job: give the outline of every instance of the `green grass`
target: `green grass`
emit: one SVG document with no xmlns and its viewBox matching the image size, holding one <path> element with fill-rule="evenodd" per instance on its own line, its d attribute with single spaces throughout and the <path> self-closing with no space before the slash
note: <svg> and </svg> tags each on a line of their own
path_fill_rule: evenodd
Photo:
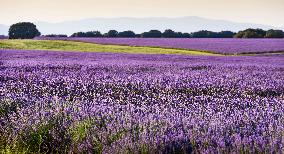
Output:
<svg viewBox="0 0 284 154">
<path fill-rule="evenodd" d="M 48 40 L 0 40 L 0 49 L 8 49 L 29 50 L 44 50 L 65 51 L 70 51 L 91 52 L 105 52 L 126 53 L 130 53 L 151 54 L 178 54 L 199 55 L 203 55 L 220 56 L 220 54 L 217 54 L 199 51 L 194 51 L 179 49 L 158 48 L 154 47 L 133 47 L 129 46 L 111 45 L 103 45 L 90 43 L 80 42 L 70 41 Z"/>
</svg>

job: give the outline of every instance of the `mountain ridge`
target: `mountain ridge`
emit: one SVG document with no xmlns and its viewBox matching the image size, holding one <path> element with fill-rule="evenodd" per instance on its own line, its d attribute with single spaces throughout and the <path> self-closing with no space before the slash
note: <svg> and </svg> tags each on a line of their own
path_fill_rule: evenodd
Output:
<svg viewBox="0 0 284 154">
<path fill-rule="evenodd" d="M 267 30 L 270 29 L 279 29 L 284 30 L 283 26 L 282 28 L 262 24 L 244 23 L 230 21 L 217 19 L 211 19 L 195 16 L 187 16 L 185 17 L 146 17 L 142 18 L 128 17 L 106 18 L 91 18 L 79 20 L 67 21 L 54 23 L 44 22 L 34 22 L 42 34 L 65 34 L 70 35 L 75 32 L 84 31 L 93 31 L 97 30 L 103 33 L 107 32 L 109 30 L 114 29 L 120 31 L 131 30 L 137 33 L 148 31 L 152 29 L 156 29 L 162 31 L 166 29 L 171 29 L 175 31 L 188 32 L 193 32 L 201 30 L 218 31 L 223 31 L 228 30 L 236 32 L 242 30 L 249 28 L 259 28 Z M 4 25 L 0 25 L 0 35 L 3 34 L 7 35 L 8 27 Z"/>
</svg>

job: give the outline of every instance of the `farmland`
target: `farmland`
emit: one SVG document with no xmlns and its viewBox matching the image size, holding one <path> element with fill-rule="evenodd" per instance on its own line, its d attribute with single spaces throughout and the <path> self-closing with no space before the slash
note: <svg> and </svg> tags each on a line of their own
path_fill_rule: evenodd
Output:
<svg viewBox="0 0 284 154">
<path fill-rule="evenodd" d="M 171 39 L 173 38 L 62 38 L 60 39 L 95 43 L 102 44 L 127 45 L 132 46 L 147 46 L 158 47 L 171 48 L 186 49 L 191 50 L 206 51 L 223 54 L 234 54 L 255 53 L 284 52 L 284 39 L 231 39 L 225 38 L 227 39 L 205 38 L 197 38 L 191 39 L 177 38 Z M 57 38 L 48 38 L 40 37 L 37 39 L 59 39 Z"/>
<path fill-rule="evenodd" d="M 50 41 L 41 42 L 27 41 L 19 41 L 5 42 L 5 47 L 10 50 L 0 50 L 0 105 L 1 125 L 0 129 L 1 141 L 1 152 L 19 153 L 23 152 L 36 153 L 139 153 L 235 153 L 271 153 L 283 151 L 284 113 L 284 55 L 254 56 L 206 56 L 143 54 L 113 53 L 103 51 L 113 51 L 109 46 L 97 45 L 91 50 L 80 50 L 89 52 L 73 52 L 82 49 L 76 45 L 70 47 L 67 41 L 58 42 L 50 49 Z M 127 50 L 136 49 L 136 47 L 121 46 Z M 106 47 L 101 52 L 91 52 L 99 48 Z M 63 48 L 61 52 L 47 51 L 59 48 Z M 62 51 L 72 49 L 72 52 Z M 24 49 L 38 49 L 36 50 L 22 50 Z M 68 45 L 58 44 L 63 42 Z M 16 50 L 10 48 L 22 49 Z"/>
<path fill-rule="evenodd" d="M 70 41 L 54 40 L 3 40 L 1 41 L 0 42 L 0 49 L 10 49 L 31 50 L 39 50 L 72 51 L 94 52 L 104 52 L 131 53 L 158 54 L 179 54 L 200 55 L 219 55 L 212 53 L 208 52 L 194 51 L 190 50 L 174 49 L 159 48 L 147 47 L 132 47 L 128 46 L 108 45 L 103 45 L 91 43 L 79 42 Z"/>
<path fill-rule="evenodd" d="M 216 0 L 177 0 L 173 1 L 133 0 L 82 0 L 78 1 L 62 0 L 2 0 L 0 17 L 0 154 L 284 154 L 284 25 L 283 21 L 284 9 L 284 0 L 240 0 L 236 1 Z"/>
<path fill-rule="evenodd" d="M 3 35 L 0 35 L 0 39 L 7 39 L 7 37 Z"/>
</svg>

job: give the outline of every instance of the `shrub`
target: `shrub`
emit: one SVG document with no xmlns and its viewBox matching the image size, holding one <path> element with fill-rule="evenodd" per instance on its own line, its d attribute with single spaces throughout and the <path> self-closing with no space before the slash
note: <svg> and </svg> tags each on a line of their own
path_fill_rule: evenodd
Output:
<svg viewBox="0 0 284 154">
<path fill-rule="evenodd" d="M 21 136 L 21 140 L 19 144 L 19 149 L 23 148 L 23 151 L 28 150 L 28 152 L 33 153 L 65 153 L 69 150 L 71 143 L 71 138 L 67 131 L 68 127 L 64 122 L 67 118 L 62 115 L 59 115 L 54 117 L 46 123 L 42 124 L 40 124 L 34 128 L 37 128 L 35 129 L 31 128 L 27 128 Z"/>
</svg>

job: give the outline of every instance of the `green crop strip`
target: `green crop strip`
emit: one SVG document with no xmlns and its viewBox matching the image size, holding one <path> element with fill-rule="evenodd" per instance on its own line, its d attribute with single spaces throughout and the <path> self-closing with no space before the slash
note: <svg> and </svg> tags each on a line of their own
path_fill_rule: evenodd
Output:
<svg viewBox="0 0 284 154">
<path fill-rule="evenodd" d="M 64 51 L 68 51 L 89 52 L 104 52 L 125 53 L 129 53 L 150 54 L 176 54 L 197 55 L 217 56 L 221 56 L 221 54 L 217 54 L 199 51 L 194 51 L 179 49 L 160 48 L 154 47 L 134 47 L 130 46 L 110 45 L 105 45 L 89 43 L 79 42 L 69 41 L 47 40 L 1 40 L 0 43 L 0 49 L 8 49 L 29 50 L 45 50 Z"/>
</svg>

